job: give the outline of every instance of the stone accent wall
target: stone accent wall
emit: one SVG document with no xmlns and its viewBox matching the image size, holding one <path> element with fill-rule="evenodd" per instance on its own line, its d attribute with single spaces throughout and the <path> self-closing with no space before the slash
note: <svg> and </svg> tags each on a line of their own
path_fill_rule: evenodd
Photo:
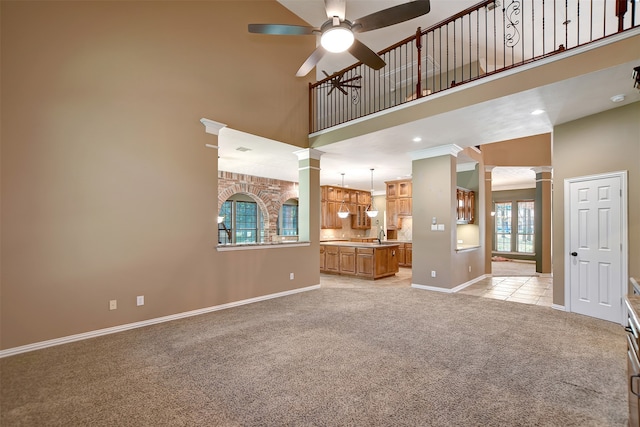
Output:
<svg viewBox="0 0 640 427">
<path fill-rule="evenodd" d="M 247 195 L 256 201 L 265 221 L 264 226 L 265 241 L 274 241 L 278 239 L 277 232 L 277 224 L 279 212 L 281 207 L 284 202 L 292 198 L 298 198 L 298 183 L 229 172 L 222 171 L 218 171 L 218 211 L 220 211 L 222 204 L 230 197 L 235 194 L 239 193 Z"/>
</svg>

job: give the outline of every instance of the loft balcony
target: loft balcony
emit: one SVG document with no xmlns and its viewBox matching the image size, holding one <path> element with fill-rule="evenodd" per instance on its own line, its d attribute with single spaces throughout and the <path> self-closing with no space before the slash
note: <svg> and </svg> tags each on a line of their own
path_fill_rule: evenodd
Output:
<svg viewBox="0 0 640 427">
<path fill-rule="evenodd" d="M 375 71 L 359 62 L 309 86 L 310 110 L 309 129 L 312 134 L 396 107 L 418 101 L 438 93 L 554 56 L 570 55 L 575 49 L 627 32 L 637 33 L 640 22 L 640 3 L 636 0 L 493 0 L 481 2 L 427 29 L 418 28 L 414 34 L 379 52 L 386 63 L 384 68 Z"/>
</svg>

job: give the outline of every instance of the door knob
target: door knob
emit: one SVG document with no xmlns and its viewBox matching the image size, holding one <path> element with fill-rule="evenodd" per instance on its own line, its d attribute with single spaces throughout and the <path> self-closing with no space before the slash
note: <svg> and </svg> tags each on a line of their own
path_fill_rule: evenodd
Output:
<svg viewBox="0 0 640 427">
<path fill-rule="evenodd" d="M 575 252 L 571 252 L 571 256 L 575 256 L 574 257 L 578 255 L 578 253 L 574 251 Z"/>
</svg>

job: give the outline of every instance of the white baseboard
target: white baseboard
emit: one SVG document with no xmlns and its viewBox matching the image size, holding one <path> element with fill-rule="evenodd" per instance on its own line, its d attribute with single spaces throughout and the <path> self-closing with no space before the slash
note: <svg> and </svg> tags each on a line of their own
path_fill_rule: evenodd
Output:
<svg viewBox="0 0 640 427">
<path fill-rule="evenodd" d="M 320 284 L 311 286 L 262 296 L 229 303 L 156 318 L 146 320 L 138 322 L 82 333 L 54 339 L 11 348 L 0 351 L 0 358 L 6 357 L 54 346 L 106 335 L 151 325 L 203 314 L 253 303 L 286 296 L 307 291 L 315 290 L 320 288 Z"/>
<path fill-rule="evenodd" d="M 566 311 L 565 306 L 556 304 L 552 304 L 551 307 L 552 308 L 561 311 Z"/>
<path fill-rule="evenodd" d="M 411 285 L 412 288 L 433 291 L 441 292 L 446 293 L 453 293 L 458 292 L 463 289 L 473 284 L 490 276 L 491 275 L 484 275 L 480 276 L 469 281 L 459 285 L 453 288 L 444 288 L 424 285 L 414 284 Z"/>
</svg>

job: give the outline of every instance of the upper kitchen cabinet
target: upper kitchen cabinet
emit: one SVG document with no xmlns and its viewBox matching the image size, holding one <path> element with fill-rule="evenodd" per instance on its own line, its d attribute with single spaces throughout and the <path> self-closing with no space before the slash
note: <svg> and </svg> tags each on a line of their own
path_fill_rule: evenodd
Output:
<svg viewBox="0 0 640 427">
<path fill-rule="evenodd" d="M 394 230 L 402 228 L 402 217 L 412 216 L 412 183 L 410 180 L 386 181 L 386 203 L 387 207 L 386 211 L 387 225 L 387 230 Z"/>
<path fill-rule="evenodd" d="M 369 191 L 351 189 L 335 186 L 321 186 L 321 229 L 341 229 L 344 221 L 337 215 L 340 210 L 344 211 L 348 209 L 352 229 L 371 229 L 371 219 L 366 215 L 366 211 L 371 202 L 371 196 Z"/>
<path fill-rule="evenodd" d="M 475 220 L 475 191 L 469 190 L 462 188 L 457 188 L 456 194 L 457 204 L 457 222 L 460 224 L 473 224 Z"/>
</svg>

